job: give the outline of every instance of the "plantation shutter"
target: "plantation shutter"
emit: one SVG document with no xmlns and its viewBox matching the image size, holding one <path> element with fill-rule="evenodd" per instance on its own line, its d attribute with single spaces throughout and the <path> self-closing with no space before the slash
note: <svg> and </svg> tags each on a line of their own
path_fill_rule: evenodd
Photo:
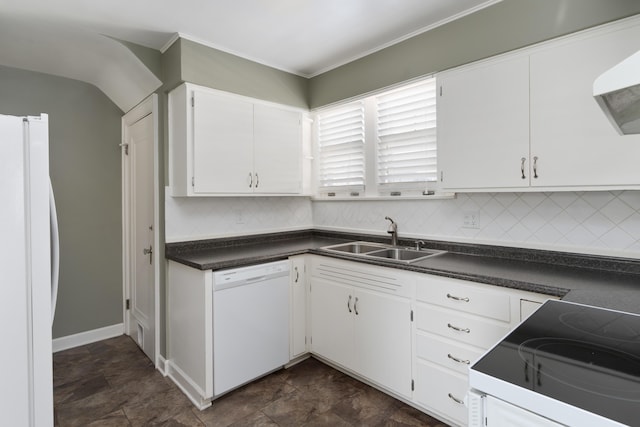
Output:
<svg viewBox="0 0 640 427">
<path fill-rule="evenodd" d="M 365 183 L 364 136 L 364 106 L 362 101 L 358 101 L 323 112 L 317 116 L 318 122 L 318 141 L 319 159 L 318 178 L 319 190 L 323 192 L 347 191 L 356 192 L 363 190 Z"/>
<path fill-rule="evenodd" d="M 381 191 L 404 188 L 425 187 L 427 181 L 437 181 L 436 108 L 436 86 L 435 77 L 424 81 L 376 96 L 377 108 L 377 154 L 378 184 Z"/>
</svg>

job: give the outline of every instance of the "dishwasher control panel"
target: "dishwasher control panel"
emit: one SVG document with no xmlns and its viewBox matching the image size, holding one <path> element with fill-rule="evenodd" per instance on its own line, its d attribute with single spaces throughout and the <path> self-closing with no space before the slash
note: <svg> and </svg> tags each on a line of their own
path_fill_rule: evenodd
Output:
<svg viewBox="0 0 640 427">
<path fill-rule="evenodd" d="M 213 273 L 214 281 L 214 291 L 226 289 L 230 287 L 246 285 L 255 282 L 289 275 L 289 260 L 283 260 L 269 263 L 261 264 L 238 268 L 217 271 Z"/>
</svg>

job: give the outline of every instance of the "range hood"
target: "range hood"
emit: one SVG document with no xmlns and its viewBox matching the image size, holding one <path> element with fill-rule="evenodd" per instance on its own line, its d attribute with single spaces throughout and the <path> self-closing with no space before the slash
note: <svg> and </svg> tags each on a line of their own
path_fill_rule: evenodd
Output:
<svg viewBox="0 0 640 427">
<path fill-rule="evenodd" d="M 634 134 L 640 134 L 640 51 L 639 51 L 607 71 L 597 78 L 593 85 L 594 97 L 612 124 L 621 135 Z"/>
</svg>

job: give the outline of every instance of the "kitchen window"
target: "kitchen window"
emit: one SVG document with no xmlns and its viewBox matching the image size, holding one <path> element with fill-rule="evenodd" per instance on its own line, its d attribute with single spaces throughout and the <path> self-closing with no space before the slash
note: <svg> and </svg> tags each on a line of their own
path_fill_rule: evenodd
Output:
<svg viewBox="0 0 640 427">
<path fill-rule="evenodd" d="M 430 77 L 339 105 L 319 110 L 315 116 L 316 165 L 317 193 L 320 198 L 346 198 L 426 195 L 437 180 L 436 97 L 436 86 L 435 77 Z"/>
<path fill-rule="evenodd" d="M 337 191 L 359 194 L 365 188 L 365 168 L 364 101 L 356 101 L 323 112 L 317 115 L 318 167 L 318 183 L 320 191 L 331 194 Z"/>
</svg>

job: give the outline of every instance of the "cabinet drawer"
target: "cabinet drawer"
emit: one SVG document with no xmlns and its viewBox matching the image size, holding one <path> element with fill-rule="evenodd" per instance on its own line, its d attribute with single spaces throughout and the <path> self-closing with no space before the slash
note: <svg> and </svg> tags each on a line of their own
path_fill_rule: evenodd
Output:
<svg viewBox="0 0 640 427">
<path fill-rule="evenodd" d="M 477 350 L 457 344 L 453 342 L 441 340 L 429 335 L 421 333 L 416 333 L 416 349 L 417 357 L 456 371 L 467 376 L 469 367 L 484 353 L 480 350 Z"/>
<path fill-rule="evenodd" d="M 415 397 L 418 403 L 423 406 L 442 414 L 461 425 L 467 425 L 468 413 L 467 408 L 463 402 L 468 389 L 468 382 L 464 377 L 445 369 L 421 362 L 417 362 L 417 378 L 415 386 Z"/>
<path fill-rule="evenodd" d="M 494 344 L 510 330 L 509 324 L 502 323 L 481 318 L 476 316 L 459 313 L 434 306 L 419 303 L 416 308 L 416 324 L 418 329 L 456 340 L 468 344 L 480 347 L 486 349 Z"/>
<path fill-rule="evenodd" d="M 491 285 L 476 285 L 453 279 L 432 276 L 428 276 L 417 284 L 417 300 L 461 311 L 479 315 L 503 321 L 510 322 L 510 297 L 507 293 L 488 289 Z"/>
</svg>

